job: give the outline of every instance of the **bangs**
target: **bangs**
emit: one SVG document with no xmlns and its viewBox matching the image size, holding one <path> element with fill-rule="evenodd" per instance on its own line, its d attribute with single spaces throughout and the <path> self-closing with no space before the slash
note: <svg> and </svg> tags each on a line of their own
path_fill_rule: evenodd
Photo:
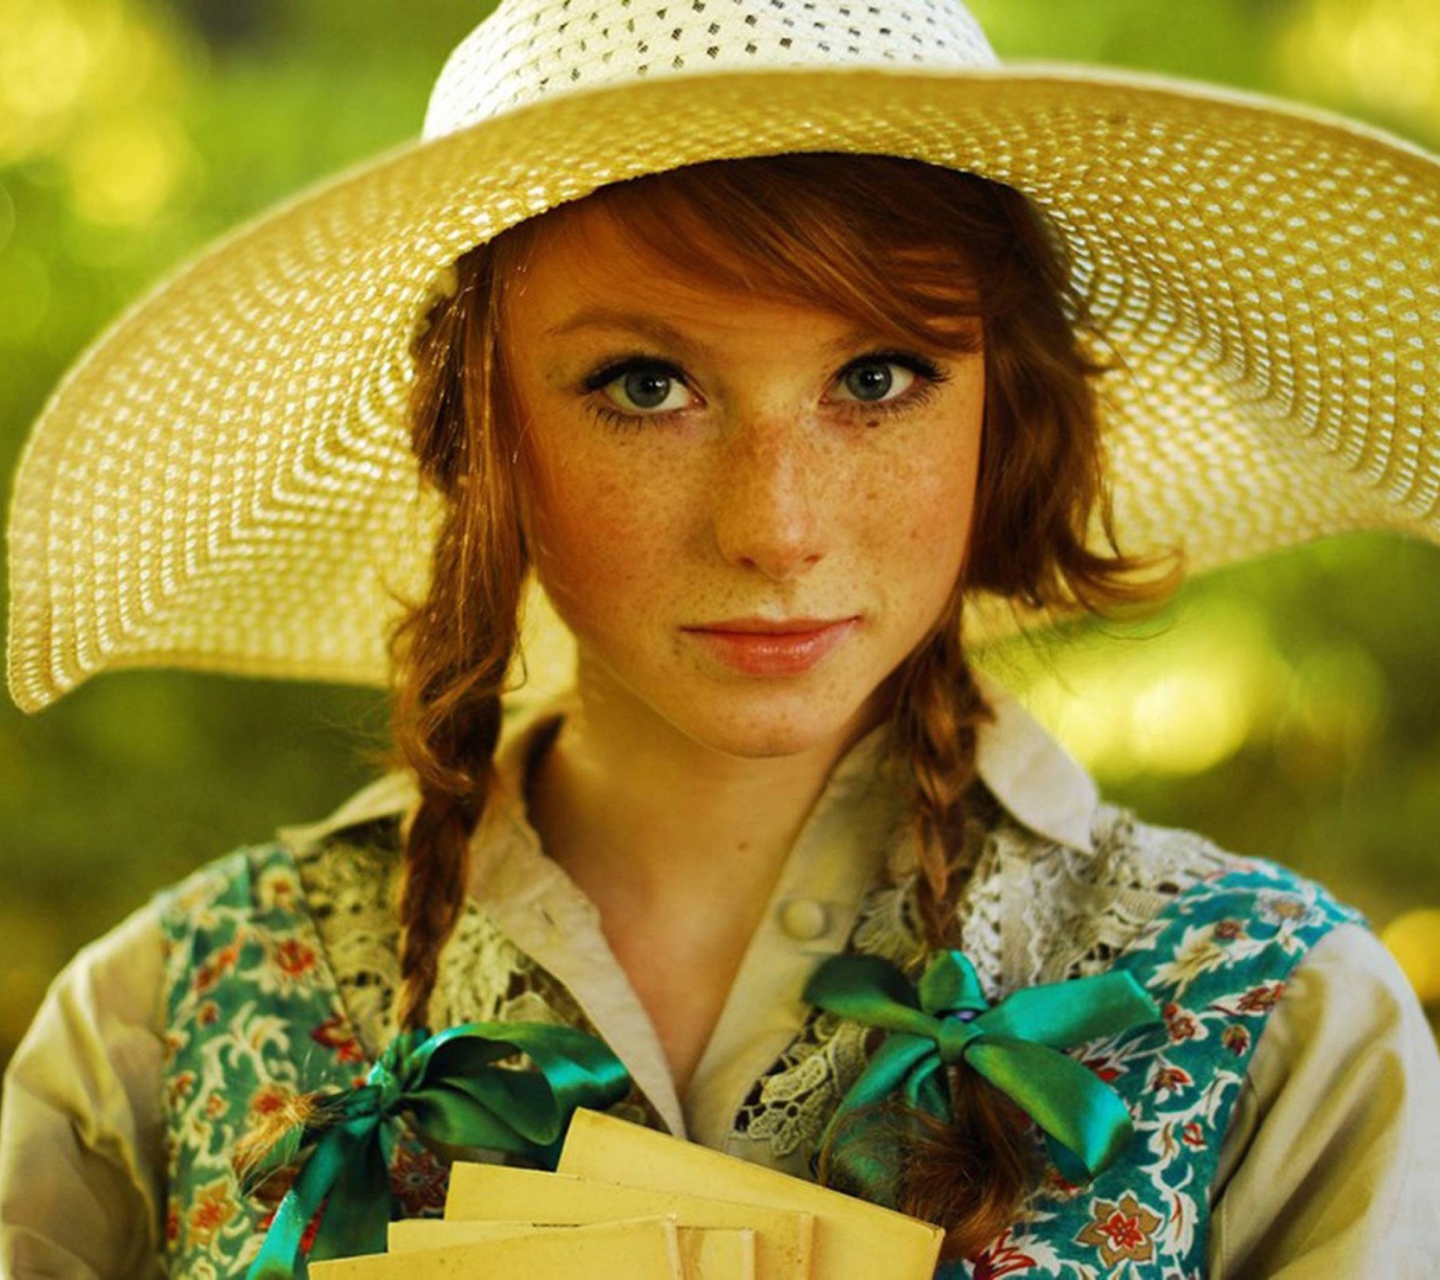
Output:
<svg viewBox="0 0 1440 1280">
<path fill-rule="evenodd" d="M 975 320 L 986 314 L 985 245 L 977 240 L 975 207 L 991 184 L 948 170 L 896 158 L 825 153 L 711 162 L 611 185 L 586 198 L 608 212 L 617 231 L 635 247 L 709 287 L 804 304 L 842 315 L 899 340 L 951 351 L 975 351 L 982 345 Z M 994 226 L 993 209 L 984 221 Z"/>
</svg>

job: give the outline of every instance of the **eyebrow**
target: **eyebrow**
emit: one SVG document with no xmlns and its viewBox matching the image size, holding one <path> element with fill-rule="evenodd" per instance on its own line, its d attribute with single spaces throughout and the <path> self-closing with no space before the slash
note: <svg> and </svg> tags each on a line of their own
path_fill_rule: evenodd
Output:
<svg viewBox="0 0 1440 1280">
<path fill-rule="evenodd" d="M 624 329 L 648 337 L 658 342 L 678 346 L 689 346 L 689 341 L 682 332 L 659 318 L 641 313 L 633 313 L 605 307 L 594 307 L 581 310 L 566 320 L 547 329 L 544 335 L 548 337 L 560 337 L 587 328 Z"/>
<path fill-rule="evenodd" d="M 545 330 L 545 337 L 562 337 L 583 329 L 627 330 L 660 344 L 689 351 L 695 349 L 695 343 L 681 330 L 653 315 L 600 306 L 583 309 L 565 320 Z M 855 324 L 825 346 L 824 351 L 836 358 L 872 342 L 888 345 L 894 342 L 866 324 Z"/>
</svg>

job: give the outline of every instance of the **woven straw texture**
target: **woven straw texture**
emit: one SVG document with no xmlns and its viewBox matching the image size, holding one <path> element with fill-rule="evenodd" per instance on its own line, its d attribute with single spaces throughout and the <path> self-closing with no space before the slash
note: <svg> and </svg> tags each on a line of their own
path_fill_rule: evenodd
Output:
<svg viewBox="0 0 1440 1280">
<path fill-rule="evenodd" d="M 524 218 L 618 180 L 706 159 L 802 151 L 881 152 L 969 170 L 1012 184 L 1035 200 L 1069 244 L 1075 273 L 1118 367 L 1104 386 L 1119 533 L 1129 552 L 1181 546 L 1194 570 L 1347 529 L 1387 528 L 1440 538 L 1440 163 L 1396 140 L 1338 120 L 1245 97 L 1069 68 L 986 69 L 989 51 L 966 17 L 952 22 L 951 53 L 915 68 L 859 36 L 847 47 L 871 67 L 736 69 L 755 29 L 741 0 L 709 1 L 735 24 L 718 72 L 695 76 L 687 63 L 636 79 L 658 36 L 619 30 L 619 46 L 593 36 L 579 56 L 553 31 L 524 72 L 532 85 L 570 64 L 597 71 L 577 92 L 465 93 L 486 78 L 471 37 L 440 79 L 425 142 L 382 159 L 278 210 L 202 255 L 125 315 L 74 368 L 38 421 L 19 471 L 11 521 L 10 691 L 21 708 L 36 710 L 100 669 L 154 664 L 364 682 L 385 678 L 384 631 L 402 596 L 423 586 L 433 518 L 407 451 L 403 419 L 412 336 L 458 254 Z M 707 24 L 706 0 L 684 6 L 691 59 Z M 519 28 L 500 41 L 515 61 L 528 32 Z M 936 6 L 911 7 L 917 30 Z M 631 64 L 610 76 L 616 48 Z"/>
</svg>

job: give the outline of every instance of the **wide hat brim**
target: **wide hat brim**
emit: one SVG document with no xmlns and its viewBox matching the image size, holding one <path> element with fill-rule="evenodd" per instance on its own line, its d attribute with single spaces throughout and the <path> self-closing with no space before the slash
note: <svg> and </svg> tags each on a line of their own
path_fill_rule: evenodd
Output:
<svg viewBox="0 0 1440 1280">
<path fill-rule="evenodd" d="M 275 210 L 202 253 L 130 310 L 79 361 L 44 409 L 21 460 L 10 521 L 9 689 L 22 709 L 37 710 L 101 669 L 153 665 L 356 682 L 384 681 L 387 623 L 424 585 L 435 511 L 418 484 L 404 423 L 412 340 L 459 254 L 519 221 L 612 182 L 705 160 L 810 150 L 898 155 L 977 173 L 1017 187 L 1041 208 L 1068 244 L 1076 280 L 1104 340 L 1104 413 L 1120 542 L 1133 553 L 1180 547 L 1193 571 L 1344 530 L 1383 528 L 1440 538 L 1440 161 L 1400 140 L 1328 115 L 1207 87 L 1078 68 L 1012 66 L 996 72 L 793 70 L 662 78 L 555 98 L 381 158 Z"/>
</svg>

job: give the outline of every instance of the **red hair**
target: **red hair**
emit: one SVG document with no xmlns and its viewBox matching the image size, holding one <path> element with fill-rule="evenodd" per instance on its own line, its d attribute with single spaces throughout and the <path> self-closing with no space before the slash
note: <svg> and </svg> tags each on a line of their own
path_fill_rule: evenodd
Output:
<svg viewBox="0 0 1440 1280">
<path fill-rule="evenodd" d="M 1111 531 L 1094 383 L 1100 370 L 1081 344 L 1084 310 L 1069 288 L 1064 254 L 1029 202 L 1009 188 L 976 177 L 897 158 L 822 154 L 713 162 L 611 186 L 595 194 L 624 232 L 666 263 L 717 284 L 850 314 L 903 341 L 944 348 L 972 344 L 978 316 L 986 365 L 985 423 L 970 549 L 963 576 L 930 636 L 892 677 L 892 748 L 909 766 L 921 853 L 917 895 L 927 949 L 954 945 L 956 896 L 975 845 L 972 817 L 977 729 L 989 713 L 964 659 L 960 612 L 967 591 L 984 590 L 1031 607 L 1101 609 L 1156 592 L 1134 581 L 1141 563 L 1118 553 Z M 518 431 L 505 380 L 499 318 L 506 280 L 563 208 L 505 233 L 459 260 L 457 291 L 436 306 L 418 343 L 410 428 L 421 473 L 445 500 L 429 592 L 405 617 L 395 636 L 394 737 L 419 779 L 421 801 L 406 834 L 401 902 L 401 1026 L 424 1025 L 440 950 L 455 925 L 468 881 L 468 842 L 485 804 L 529 561 L 519 520 Z M 905 1209 L 950 1227 L 947 1254 L 971 1254 L 1012 1221 L 1031 1179 L 1030 1133 L 1005 1099 L 968 1071 L 952 1076 L 956 1123 L 913 1150 L 897 1193 Z M 1096 550 L 1087 539 L 1097 526 L 1109 545 Z"/>
</svg>

